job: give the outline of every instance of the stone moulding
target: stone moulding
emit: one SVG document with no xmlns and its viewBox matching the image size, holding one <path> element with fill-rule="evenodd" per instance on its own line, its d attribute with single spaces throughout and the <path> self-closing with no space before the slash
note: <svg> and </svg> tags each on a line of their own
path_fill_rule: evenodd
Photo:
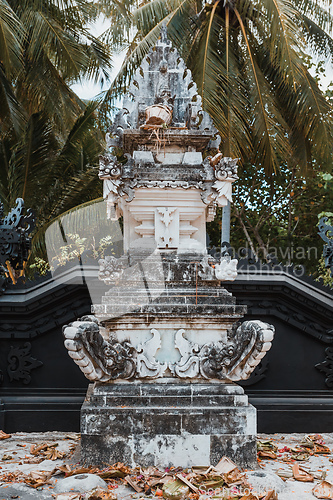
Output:
<svg viewBox="0 0 333 500">
<path fill-rule="evenodd" d="M 156 358 L 156 354 L 161 346 L 161 333 L 153 327 L 150 331 L 153 335 L 151 339 L 135 347 L 129 341 L 105 340 L 101 334 L 96 317 L 87 316 L 63 328 L 66 347 L 70 356 L 89 380 L 103 382 L 120 379 L 152 379 L 164 377 L 167 371 L 175 378 L 184 379 L 217 379 L 223 381 L 234 381 L 247 379 L 251 374 L 270 348 L 274 335 L 274 327 L 259 320 L 247 321 L 229 331 L 225 340 L 207 343 L 200 346 L 184 338 L 185 329 L 178 329 L 174 335 L 174 347 L 180 354 L 180 361 L 160 363 Z"/>
</svg>

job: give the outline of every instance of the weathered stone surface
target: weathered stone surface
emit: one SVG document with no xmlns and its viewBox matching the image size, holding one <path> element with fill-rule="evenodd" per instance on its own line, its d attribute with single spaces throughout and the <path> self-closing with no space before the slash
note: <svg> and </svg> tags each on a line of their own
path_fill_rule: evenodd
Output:
<svg viewBox="0 0 333 500">
<path fill-rule="evenodd" d="M 108 338 L 104 338 L 94 317 L 87 317 L 64 328 L 65 344 L 72 358 L 89 380 L 105 382 L 119 379 L 147 379 L 162 378 L 166 376 L 191 380 L 201 379 L 240 380 L 247 378 L 269 349 L 274 335 L 274 329 L 268 324 L 258 321 L 247 321 L 237 327 L 233 325 L 237 317 L 235 306 L 189 305 L 181 305 L 167 304 L 166 308 L 158 305 L 140 306 L 129 315 L 123 316 L 121 324 L 115 319 L 104 322 L 110 334 Z M 159 317 L 155 329 L 149 316 Z M 213 317 L 209 323 L 204 325 L 204 321 Z M 128 323 L 133 317 L 135 325 Z"/>
<path fill-rule="evenodd" d="M 99 487 L 107 490 L 107 485 L 105 481 L 98 476 L 94 474 L 79 474 L 57 481 L 53 491 L 57 493 L 62 493 L 71 491 L 80 492 L 86 492 L 91 490 L 94 488 Z"/>
<path fill-rule="evenodd" d="M 177 465 L 188 466 L 196 464 L 207 465 L 218 462 L 222 455 L 227 455 L 241 465 L 253 466 L 256 456 L 255 440 L 256 428 L 256 411 L 248 402 L 241 387 L 231 384 L 136 384 L 96 385 L 88 400 L 83 406 L 81 414 L 82 458 L 89 457 L 96 464 L 116 462 L 124 459 L 133 465 Z M 120 404 L 127 401 L 126 405 Z"/>
<path fill-rule="evenodd" d="M 226 206 L 232 196 L 232 184 L 237 178 L 237 160 L 218 153 L 212 158 L 202 154 L 210 141 L 216 141 L 216 130 L 210 117 L 203 111 L 200 98 L 190 73 L 162 30 L 162 37 L 143 62 L 124 101 L 124 110 L 118 114 L 107 138 L 109 150 L 100 158 L 100 177 L 104 182 L 103 194 L 111 219 L 123 218 L 124 255 L 120 258 L 106 256 L 100 260 L 100 278 L 111 287 L 100 302 L 92 305 L 96 318 L 75 322 L 64 329 L 65 343 L 71 357 L 90 380 L 97 383 L 89 389 L 81 414 L 82 459 L 98 465 L 120 461 L 135 465 L 207 465 L 217 463 L 224 454 L 242 465 L 251 466 L 256 462 L 256 412 L 241 389 L 229 382 L 248 378 L 270 347 L 275 329 L 262 321 L 239 322 L 246 312 L 246 307 L 237 305 L 233 296 L 220 286 L 220 281 L 234 279 L 237 274 L 237 261 L 225 255 L 219 263 L 208 255 L 206 248 L 206 223 L 213 220 L 218 206 Z M 117 159 L 117 146 L 122 148 L 127 161 Z"/>
<path fill-rule="evenodd" d="M 275 473 L 260 470 L 258 471 L 251 471 L 246 474 L 248 481 L 253 487 L 254 490 L 258 492 L 262 492 L 266 490 L 273 490 L 277 493 L 281 493 L 286 487 L 284 481 Z"/>
</svg>

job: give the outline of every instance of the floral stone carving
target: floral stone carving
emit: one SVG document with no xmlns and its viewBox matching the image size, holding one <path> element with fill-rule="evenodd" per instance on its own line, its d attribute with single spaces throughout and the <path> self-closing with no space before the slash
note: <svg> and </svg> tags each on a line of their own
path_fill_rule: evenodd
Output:
<svg viewBox="0 0 333 500">
<path fill-rule="evenodd" d="M 31 371 L 43 365 L 43 363 L 36 359 L 31 356 L 31 343 L 27 342 L 22 346 L 12 346 L 10 351 L 8 355 L 8 366 L 7 371 L 11 382 L 12 381 L 17 381 L 21 380 L 25 384 L 29 384 L 31 381 Z"/>
<path fill-rule="evenodd" d="M 118 259 L 112 256 L 106 256 L 105 258 L 98 261 L 99 267 L 99 276 L 98 274 L 99 279 L 107 284 L 111 283 L 113 281 L 118 279 L 122 276 L 123 272 L 123 266 L 119 263 Z"/>
<path fill-rule="evenodd" d="M 183 336 L 184 330 L 179 330 L 176 335 L 175 340 L 176 346 L 181 354 L 181 359 L 175 366 L 174 371 L 178 377 L 185 378 L 195 378 L 200 375 L 207 379 L 213 379 L 230 380 L 234 381 L 247 379 L 269 349 L 274 336 L 274 327 L 259 320 L 253 321 L 246 321 L 242 324 L 234 331 L 229 332 L 227 342 L 222 342 L 208 343 L 201 347 L 186 340 Z"/>
<path fill-rule="evenodd" d="M 215 274 L 217 279 L 221 281 L 233 281 L 236 279 L 237 275 L 237 270 L 238 260 L 236 259 L 231 259 L 230 256 L 226 256 L 221 258 L 220 264 L 216 264 L 215 267 Z"/>
<path fill-rule="evenodd" d="M 220 205 L 224 203 L 219 200 L 223 200 L 223 196 L 230 202 L 232 201 L 232 183 L 238 179 L 237 170 L 237 165 L 238 159 L 234 159 L 229 157 L 224 157 L 223 158 L 221 154 L 221 158 L 215 167 L 215 176 L 216 180 L 212 187 L 217 193 L 216 201 Z"/>
<path fill-rule="evenodd" d="M 153 335 L 152 339 L 148 340 L 143 344 L 138 346 L 137 369 L 139 377 L 143 377 L 154 378 L 162 376 L 169 365 L 166 363 L 162 364 L 155 360 L 155 356 L 157 351 L 161 346 L 161 336 L 158 330 L 154 329 L 150 329 Z"/>
<path fill-rule="evenodd" d="M 135 350 L 129 342 L 106 341 L 100 333 L 97 320 L 92 316 L 85 316 L 80 320 L 63 327 L 63 334 L 65 338 L 65 346 L 68 350 L 69 355 L 79 367 L 86 377 L 90 380 L 104 382 L 117 379 L 128 379 L 133 377 L 136 371 Z"/>
<path fill-rule="evenodd" d="M 175 334 L 174 341 L 175 349 L 179 351 L 181 357 L 180 361 L 160 363 L 155 357 L 161 346 L 161 335 L 159 331 L 151 328 L 152 338 L 141 344 L 136 348 L 128 342 L 106 341 L 100 333 L 96 318 L 89 316 L 64 327 L 65 345 L 71 357 L 89 380 L 104 382 L 117 379 L 128 379 L 133 377 L 141 379 L 149 379 L 163 377 L 167 369 L 177 378 L 195 379 L 199 378 L 210 379 L 218 379 L 226 381 L 246 380 L 257 366 L 270 348 L 274 335 L 274 327 L 261 321 L 246 321 L 238 327 L 231 330 L 226 341 L 212 342 L 200 346 L 184 338 L 185 329 L 179 329 Z"/>
</svg>

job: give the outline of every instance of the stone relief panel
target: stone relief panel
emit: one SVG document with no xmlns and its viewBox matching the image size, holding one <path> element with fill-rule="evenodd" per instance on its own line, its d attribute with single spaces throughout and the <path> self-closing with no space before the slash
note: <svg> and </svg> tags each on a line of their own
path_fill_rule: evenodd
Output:
<svg viewBox="0 0 333 500">
<path fill-rule="evenodd" d="M 31 371 L 39 367 L 44 366 L 42 362 L 31 356 L 31 343 L 27 342 L 22 346 L 12 346 L 8 355 L 8 366 L 7 370 L 9 377 L 10 381 L 21 381 L 25 384 L 29 384 L 31 381 Z"/>
<path fill-rule="evenodd" d="M 151 332 L 153 335 L 152 339 L 149 340 L 144 343 L 139 345 L 137 351 L 137 373 L 140 378 L 153 378 L 162 377 L 168 366 L 167 362 L 162 364 L 156 361 L 155 357 L 158 350 L 161 346 L 161 336 L 159 331 L 155 329 L 151 329 Z"/>
<path fill-rule="evenodd" d="M 217 379 L 225 381 L 235 381 L 247 379 L 261 361 L 270 348 L 274 335 L 274 327 L 261 321 L 246 321 L 229 331 L 226 339 L 201 345 L 192 342 L 186 339 L 186 329 L 179 329 L 174 334 L 174 347 L 180 354 L 180 361 L 160 363 L 156 358 L 156 354 L 161 347 L 161 333 L 155 328 L 151 329 L 152 338 L 135 348 L 129 341 L 118 342 L 114 340 L 106 341 L 100 333 L 96 318 L 92 317 L 86 317 L 64 328 L 65 344 L 70 356 L 89 380 L 105 382 L 110 380 L 135 378 L 144 379 L 151 379 L 163 377 L 167 371 L 175 377 L 185 379 Z"/>
<path fill-rule="evenodd" d="M 178 248 L 179 244 L 179 209 L 172 207 L 157 207 L 155 210 L 155 238 L 158 248 Z"/>
</svg>

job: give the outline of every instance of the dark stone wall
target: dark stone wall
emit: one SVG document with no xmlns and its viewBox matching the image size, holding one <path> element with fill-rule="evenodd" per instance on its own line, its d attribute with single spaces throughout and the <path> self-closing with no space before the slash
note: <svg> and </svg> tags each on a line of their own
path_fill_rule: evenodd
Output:
<svg viewBox="0 0 333 500">
<path fill-rule="evenodd" d="M 333 415 L 333 303 L 332 292 L 308 278 L 299 278 L 286 271 L 277 274 L 272 271 L 254 274 L 244 269 L 235 282 L 227 284 L 226 288 L 237 298 L 237 304 L 248 304 L 248 313 L 245 319 L 260 319 L 274 325 L 276 330 L 273 346 L 249 380 L 242 384 L 252 403 L 258 410 L 258 432 L 330 432 Z M 7 431 L 79 430 L 79 412 L 89 383 L 69 356 L 63 344 L 62 326 L 90 312 L 91 301 L 86 285 L 61 284 L 47 277 L 40 282 L 8 287 L 0 297 L 0 429 Z"/>
</svg>

